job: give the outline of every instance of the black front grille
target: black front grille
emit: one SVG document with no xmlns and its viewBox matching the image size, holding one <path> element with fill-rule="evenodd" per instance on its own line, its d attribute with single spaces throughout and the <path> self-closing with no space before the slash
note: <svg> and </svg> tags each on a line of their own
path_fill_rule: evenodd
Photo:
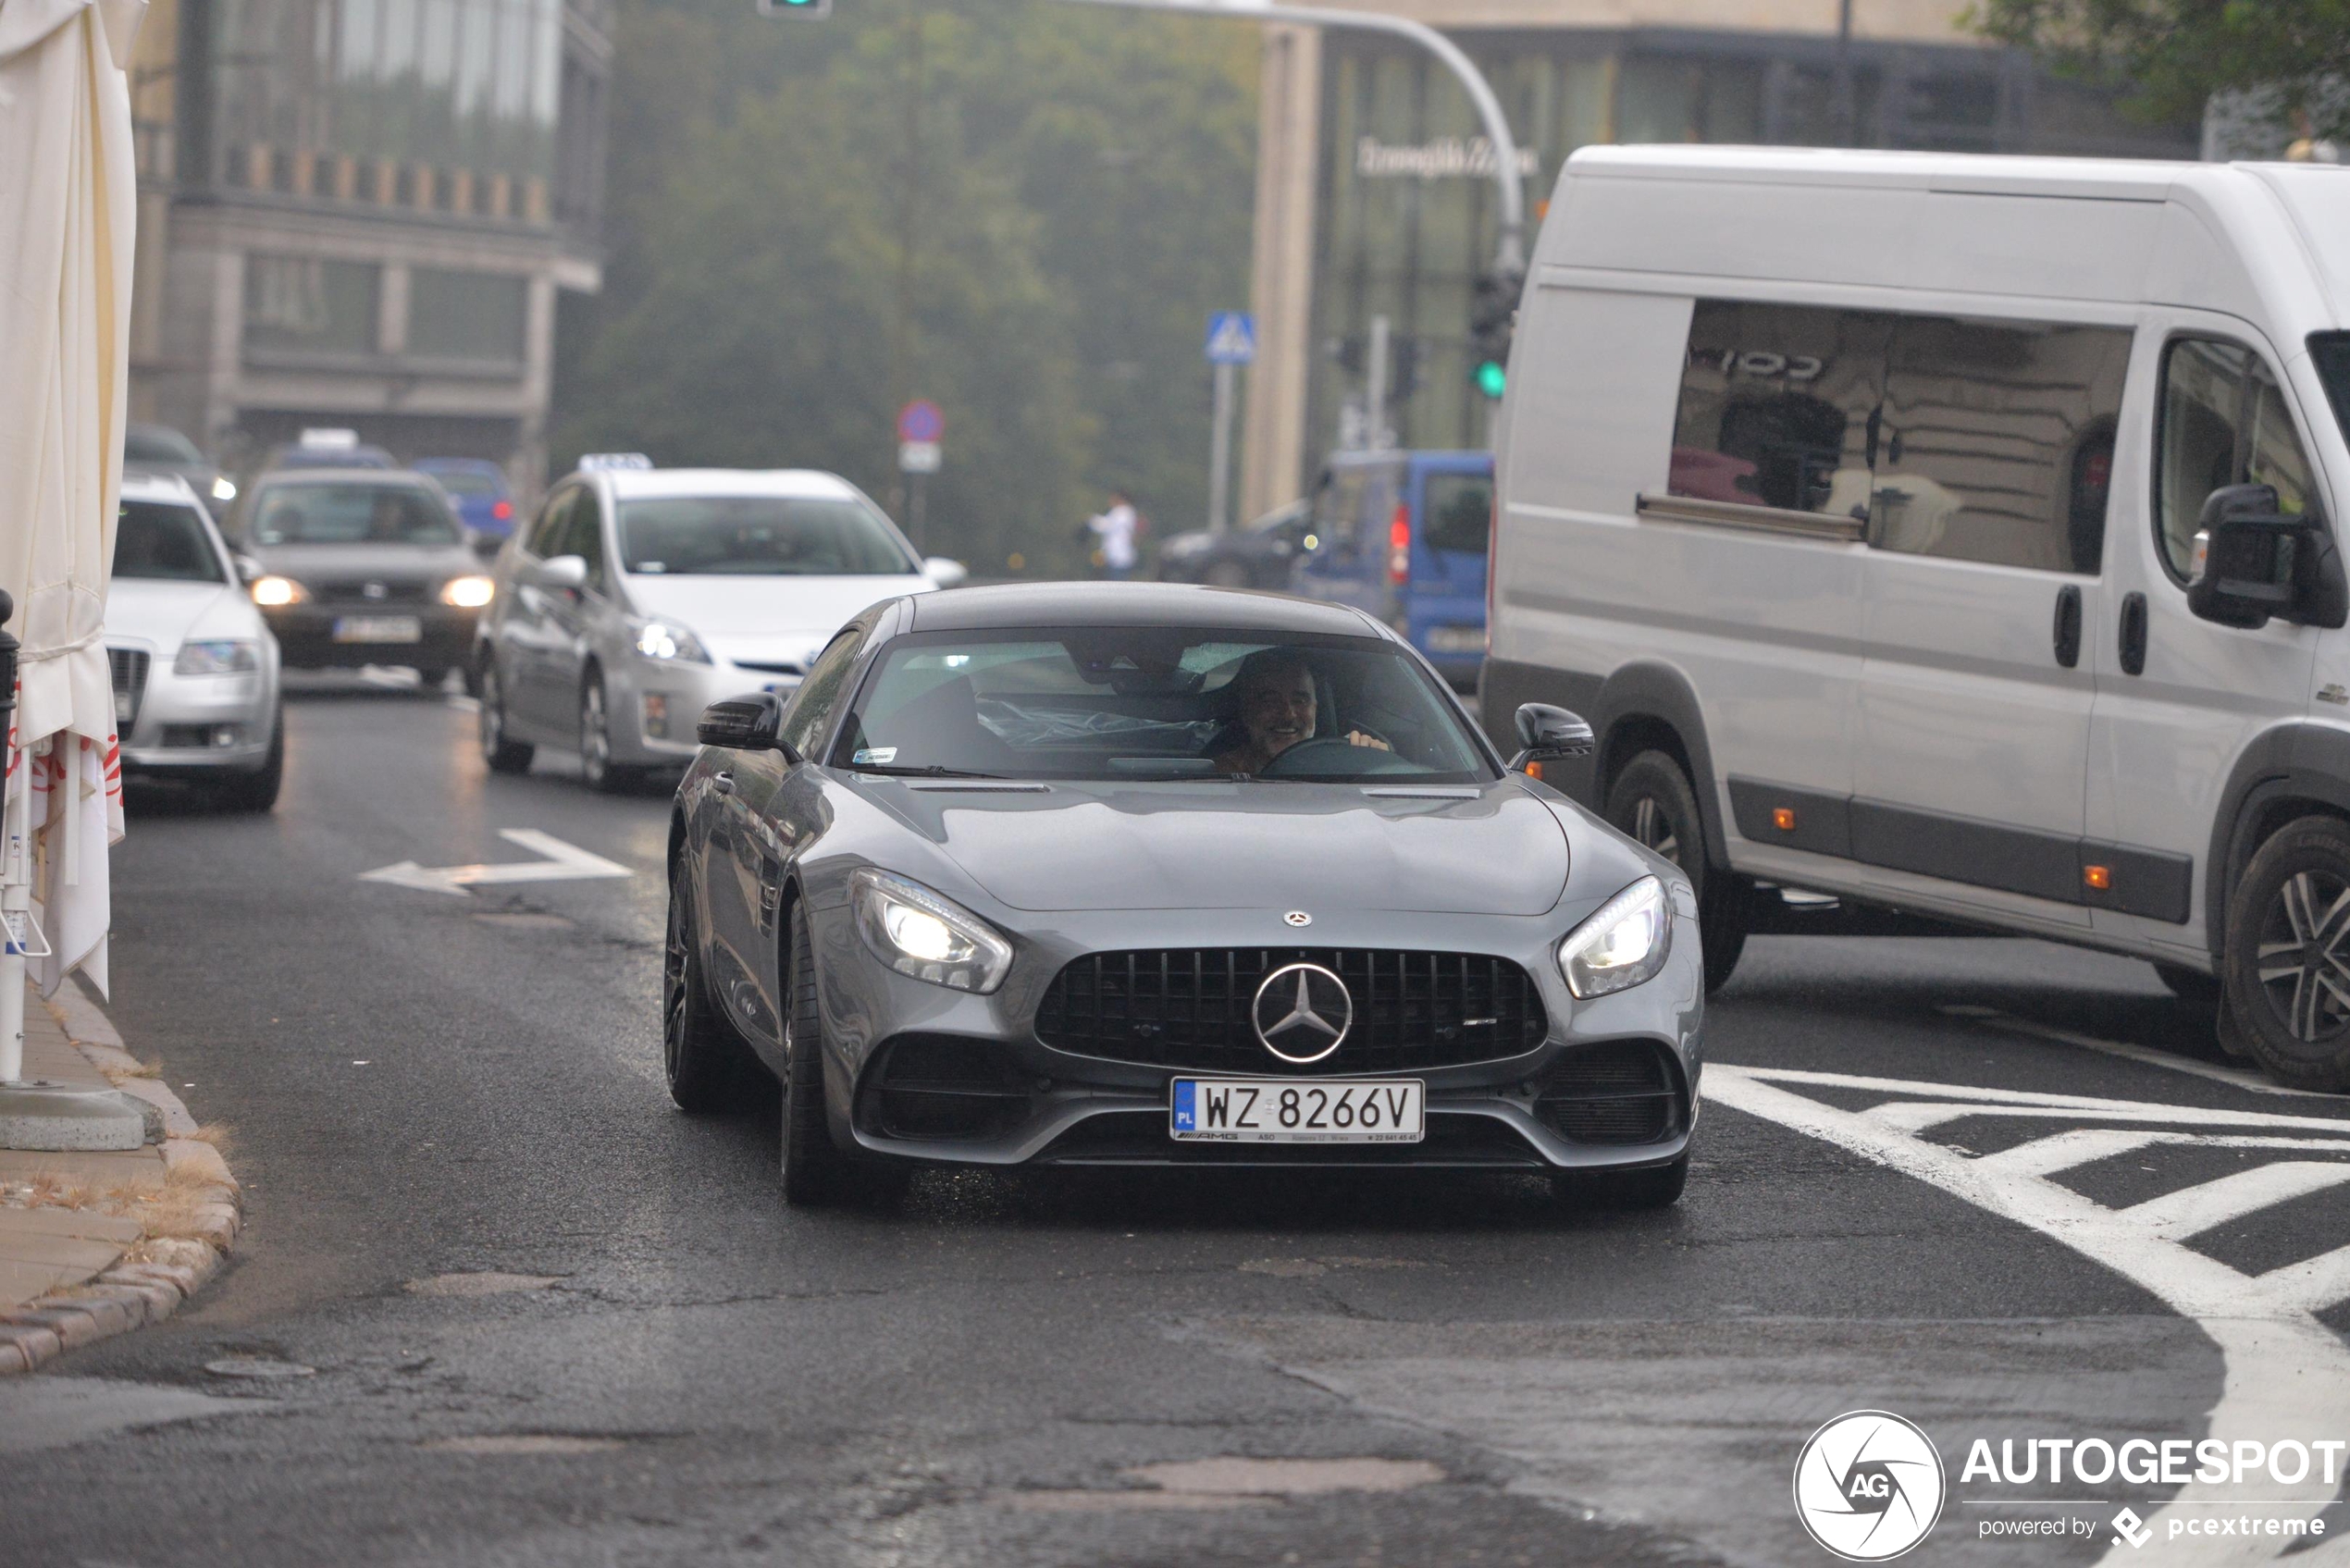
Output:
<svg viewBox="0 0 2350 1568">
<path fill-rule="evenodd" d="M 381 579 L 310 581 L 306 585 L 315 601 L 348 604 L 410 604 L 426 602 L 430 596 L 430 585 L 421 581 L 399 581 Z M 370 584 L 380 591 L 372 594 L 366 591 Z"/>
<path fill-rule="evenodd" d="M 1532 980 L 1510 960 L 1489 956 L 1358 949 L 1244 948 L 1155 950 L 1092 955 L 1071 962 L 1055 978 L 1037 1010 L 1037 1037 L 1053 1048 L 1105 1058 L 1189 1070 L 1327 1075 L 1432 1068 L 1510 1057 L 1535 1049 L 1547 1035 L 1548 1019 Z M 1252 1006 L 1265 977 L 1288 963 L 1318 963 L 1342 978 L 1354 1006 L 1354 1019 L 1342 1044 L 1321 1061 L 1296 1067 L 1270 1054 L 1255 1033 Z"/>
<path fill-rule="evenodd" d="M 108 656 L 118 732 L 126 735 L 136 722 L 151 665 L 151 655 L 143 650 L 110 647 Z"/>
<path fill-rule="evenodd" d="M 1030 1106 L 1029 1089 L 993 1043 L 968 1037 L 911 1033 L 893 1037 L 880 1051 L 880 1067 L 870 1075 L 864 1102 L 866 1124 L 885 1136 L 901 1139 L 987 1139 L 1009 1130 L 1028 1117 Z"/>
<path fill-rule="evenodd" d="M 1638 1144 L 1661 1141 L 1680 1128 L 1681 1103 L 1678 1080 L 1662 1047 L 1646 1041 L 1616 1041 L 1578 1047 L 1563 1054 L 1545 1075 L 1536 1106 L 1537 1116 L 1565 1138 L 1581 1143 Z"/>
</svg>

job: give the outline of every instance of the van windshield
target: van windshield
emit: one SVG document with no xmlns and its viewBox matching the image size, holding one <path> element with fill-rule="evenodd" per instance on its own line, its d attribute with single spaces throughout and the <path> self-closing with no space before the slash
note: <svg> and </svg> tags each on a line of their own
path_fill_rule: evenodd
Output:
<svg viewBox="0 0 2350 1568">
<path fill-rule="evenodd" d="M 1405 648 L 1382 639 L 1185 627 L 1102 627 L 924 633 L 894 639 L 869 675 L 830 763 L 861 772 L 1093 781 L 1237 777 L 1296 783 L 1410 778 L 1418 782 L 1475 783 L 1496 776 L 1456 707 Z"/>
</svg>

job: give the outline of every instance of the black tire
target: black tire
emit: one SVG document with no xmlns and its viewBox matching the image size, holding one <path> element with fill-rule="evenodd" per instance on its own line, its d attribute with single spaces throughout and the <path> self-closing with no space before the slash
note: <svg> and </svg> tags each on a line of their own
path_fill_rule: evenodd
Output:
<svg viewBox="0 0 2350 1568">
<path fill-rule="evenodd" d="M 1607 794 L 1604 815 L 1610 823 L 1678 866 L 1690 881 L 1698 901 L 1705 989 L 1710 994 L 1727 982 L 1735 969 L 1747 937 L 1747 915 L 1752 889 L 1749 880 L 1709 867 L 1703 848 L 1702 821 L 1694 790 L 1678 761 L 1664 751 L 1651 750 L 1637 754 L 1617 774 Z"/>
<path fill-rule="evenodd" d="M 786 1203 L 798 1207 L 835 1204 L 849 1193 L 852 1174 L 848 1158 L 834 1141 L 825 1102 L 823 1026 L 818 997 L 812 946 L 804 910 L 795 904 L 788 915 L 789 973 L 785 982 L 789 998 L 785 1041 L 780 1147 L 781 1183 Z"/>
<path fill-rule="evenodd" d="M 2312 816 L 2294 821 L 2268 839 L 2253 856 L 2229 899 L 2223 960 L 2226 1000 L 2242 1042 L 2270 1075 L 2294 1087 L 2327 1092 L 2350 1091 L 2350 824 L 2332 817 Z"/>
<path fill-rule="evenodd" d="M 1630 1211 L 1662 1209 L 1676 1204 L 1685 1191 L 1690 1158 L 1687 1152 L 1667 1165 L 1631 1170 L 1605 1170 L 1560 1173 L 1552 1178 L 1554 1194 L 1567 1205 Z"/>
<path fill-rule="evenodd" d="M 535 756 L 535 746 L 508 738 L 501 680 L 493 656 L 483 661 L 478 674 L 477 734 L 482 756 L 490 772 L 505 774 L 527 773 Z"/>
<path fill-rule="evenodd" d="M 612 763 L 609 705 L 600 672 L 591 669 L 582 685 L 579 705 L 579 747 L 584 780 L 589 788 L 602 794 L 614 795 L 629 793 L 638 785 L 643 771 Z"/>
<path fill-rule="evenodd" d="M 748 1080 L 748 1048 L 710 996 L 694 915 L 691 878 L 682 857 L 672 871 L 663 974 L 663 1060 L 665 1082 L 674 1104 L 689 1114 L 711 1114 L 739 1105 Z"/>
<path fill-rule="evenodd" d="M 262 766 L 253 772 L 226 774 L 214 787 L 213 800 L 217 809 L 230 813 L 261 814 L 274 809 L 282 786 L 285 745 L 282 709 L 273 715 L 271 739 Z"/>
</svg>

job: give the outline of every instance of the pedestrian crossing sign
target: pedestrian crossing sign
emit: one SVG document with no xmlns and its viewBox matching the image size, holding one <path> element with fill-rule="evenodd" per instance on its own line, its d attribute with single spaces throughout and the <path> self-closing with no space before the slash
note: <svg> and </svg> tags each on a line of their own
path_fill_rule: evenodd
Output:
<svg viewBox="0 0 2350 1568">
<path fill-rule="evenodd" d="M 1243 312 L 1216 312 L 1208 316 L 1205 351 L 1206 360 L 1213 364 L 1245 364 L 1253 362 L 1256 351 L 1253 315 Z"/>
</svg>

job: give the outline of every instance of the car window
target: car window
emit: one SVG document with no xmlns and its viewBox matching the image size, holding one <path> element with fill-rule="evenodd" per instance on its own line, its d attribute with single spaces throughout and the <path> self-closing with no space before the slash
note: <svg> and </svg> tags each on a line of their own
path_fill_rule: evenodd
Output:
<svg viewBox="0 0 2350 1568">
<path fill-rule="evenodd" d="M 488 475 L 470 471 L 451 471 L 434 470 L 433 476 L 452 496 L 495 498 L 504 494 L 504 487 Z"/>
<path fill-rule="evenodd" d="M 780 731 L 785 740 L 801 756 L 808 756 L 826 730 L 856 657 L 864 628 L 854 626 L 842 630 L 814 661 L 783 717 Z"/>
<path fill-rule="evenodd" d="M 2188 337 L 2172 340 L 2164 352 L 2156 481 L 2156 525 L 2165 564 L 2179 582 L 2188 579 L 2203 504 L 2213 490 L 2235 483 L 2258 483 L 2275 487 L 2282 511 L 2298 515 L 2317 504 L 2312 467 L 2295 431 L 2285 395 L 2262 357 L 2243 345 L 2209 338 Z"/>
<path fill-rule="evenodd" d="M 2095 575 L 2101 566 L 2110 463 L 2132 340 L 2128 328 L 1904 315 L 1894 328 L 1869 506 L 1868 543 L 1881 550 Z"/>
<path fill-rule="evenodd" d="M 622 559 L 628 573 L 650 574 L 775 575 L 904 575 L 920 569 L 870 504 L 849 497 L 694 496 L 628 499 L 621 502 L 619 517 Z"/>
<path fill-rule="evenodd" d="M 1854 519 L 1865 516 L 1894 317 L 1883 313 L 1757 302 L 1697 301 L 1687 348 L 1667 481 L 1671 495 Z"/>
<path fill-rule="evenodd" d="M 228 580 L 204 520 L 190 507 L 182 503 L 126 500 L 119 507 L 112 576 L 118 579 L 222 584 Z"/>
<path fill-rule="evenodd" d="M 547 560 L 563 553 L 561 541 L 569 526 L 573 511 L 582 492 L 581 487 L 575 486 L 559 492 L 548 501 L 531 530 L 525 548 L 528 553 L 541 560 Z"/>
<path fill-rule="evenodd" d="M 977 773 L 1024 778 L 1102 781 L 1200 778 L 1242 774 L 1271 781 L 1326 782 L 1391 776 L 1467 783 L 1494 776 L 1458 711 L 1407 650 L 1384 638 L 1280 635 L 1206 627 L 1099 627 L 921 633 L 894 638 L 875 662 L 829 759 L 833 766 Z"/>
<path fill-rule="evenodd" d="M 1431 473 L 1424 480 L 1422 535 L 1426 544 L 1433 549 L 1485 554 L 1489 546 L 1491 520 L 1491 479 L 1484 475 Z"/>
<path fill-rule="evenodd" d="M 173 464 L 200 464 L 204 461 L 201 454 L 190 440 L 178 430 L 163 426 L 133 426 L 126 432 L 125 459 L 130 462 Z"/>
<path fill-rule="evenodd" d="M 588 564 L 588 585 L 600 591 L 607 586 L 606 555 L 601 521 L 601 500 L 590 490 L 582 488 L 571 511 L 569 525 L 563 538 L 560 553 L 576 555 Z"/>
<path fill-rule="evenodd" d="M 250 535 L 257 544 L 382 544 L 422 545 L 461 542 L 463 532 L 438 495 L 414 484 L 318 483 L 270 486 L 257 501 Z"/>
</svg>

